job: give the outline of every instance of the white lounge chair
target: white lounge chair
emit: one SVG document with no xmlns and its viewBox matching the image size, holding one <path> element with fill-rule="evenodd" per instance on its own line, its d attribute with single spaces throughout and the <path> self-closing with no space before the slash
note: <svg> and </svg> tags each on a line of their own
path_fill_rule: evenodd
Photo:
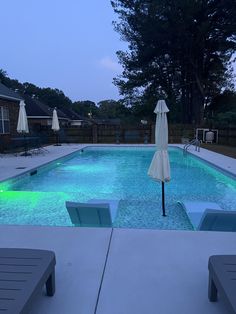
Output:
<svg viewBox="0 0 236 314">
<path fill-rule="evenodd" d="M 236 211 L 230 211 L 218 210 L 206 209 L 202 217 L 198 227 L 199 230 L 205 231 L 209 230 L 210 231 L 225 231 L 236 232 Z"/>
<path fill-rule="evenodd" d="M 115 217 L 118 204 L 118 201 L 111 201 L 95 200 L 91 200 L 87 203 L 71 202 L 66 202 L 66 207 L 69 214 L 72 222 L 75 226 L 88 227 L 111 227 Z"/>
<path fill-rule="evenodd" d="M 216 203 L 212 202 L 208 202 L 188 201 L 184 201 L 182 202 L 178 202 L 179 205 L 184 209 L 188 216 L 190 221 L 194 228 L 195 229 L 199 229 L 199 225 L 203 215 L 206 209 L 218 210 L 222 210 L 222 208 Z"/>
<path fill-rule="evenodd" d="M 109 204 L 109 208 L 112 222 L 113 223 L 116 217 L 120 200 L 106 199 L 91 199 L 87 202 L 90 204 L 100 204 L 102 203 Z"/>
</svg>

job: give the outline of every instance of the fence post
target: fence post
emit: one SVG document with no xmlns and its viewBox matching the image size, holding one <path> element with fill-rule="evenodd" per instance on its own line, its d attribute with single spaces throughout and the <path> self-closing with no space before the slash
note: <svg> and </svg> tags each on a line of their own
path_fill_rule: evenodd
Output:
<svg viewBox="0 0 236 314">
<path fill-rule="evenodd" d="M 93 124 L 92 133 L 92 142 L 94 143 L 98 143 L 98 128 L 97 124 Z"/>
</svg>

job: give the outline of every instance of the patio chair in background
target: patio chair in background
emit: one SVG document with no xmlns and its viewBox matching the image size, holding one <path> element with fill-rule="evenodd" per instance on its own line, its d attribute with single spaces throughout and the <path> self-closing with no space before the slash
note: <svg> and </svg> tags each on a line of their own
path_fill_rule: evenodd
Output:
<svg viewBox="0 0 236 314">
<path fill-rule="evenodd" d="M 35 139 L 36 140 L 32 142 L 30 149 L 30 153 L 32 153 L 32 155 L 45 155 L 45 153 L 49 153 L 49 151 L 44 147 L 43 146 L 42 141 L 40 137 L 36 137 Z"/>
<path fill-rule="evenodd" d="M 112 221 L 109 203 L 88 203 L 70 202 L 66 202 L 66 207 L 70 217 L 71 221 L 75 226 L 88 227 L 111 227 L 112 225 Z"/>
<path fill-rule="evenodd" d="M 18 138 L 11 138 L 11 140 L 5 145 L 4 150 L 3 149 L 4 154 L 11 154 L 15 156 L 21 155 L 19 154 L 22 153 L 24 149 L 24 145 L 23 141 L 21 137 Z"/>
<path fill-rule="evenodd" d="M 32 304 L 37 296 L 40 295 L 44 284 L 46 284 L 47 296 L 53 296 L 55 292 L 55 267 L 56 261 L 54 252 L 50 251 L 33 249 L 9 248 L 2 248 L 0 251 L 0 270 L 1 294 L 0 311 L 7 313 L 30 313 L 32 309 Z"/>
</svg>

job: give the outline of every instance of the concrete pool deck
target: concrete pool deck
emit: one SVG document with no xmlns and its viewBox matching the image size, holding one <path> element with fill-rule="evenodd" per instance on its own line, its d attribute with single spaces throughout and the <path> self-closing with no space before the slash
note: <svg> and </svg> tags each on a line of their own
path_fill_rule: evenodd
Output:
<svg viewBox="0 0 236 314">
<path fill-rule="evenodd" d="M 0 226 L 0 247 L 17 247 L 47 249 L 55 251 L 57 260 L 56 271 L 56 292 L 53 298 L 48 298 L 43 294 L 35 301 L 30 314 L 78 314 L 167 314 L 179 313 L 184 314 L 228 314 L 227 309 L 221 299 L 215 303 L 210 303 L 207 296 L 208 282 L 208 270 L 207 266 L 209 256 L 215 254 L 236 254 L 236 233 L 221 232 L 161 231 L 156 230 L 118 229 L 94 228 L 48 227 L 24 226 Z"/>
<path fill-rule="evenodd" d="M 210 303 L 207 296 L 208 282 L 208 272 L 207 265 L 209 256 L 215 254 L 236 254 L 236 233 L 220 232 L 166 231 L 143 229 L 111 229 L 58 227 L 17 226 L 0 225 L 0 247 L 16 247 L 46 249 L 55 251 L 57 260 L 56 271 L 56 294 L 52 299 L 41 295 L 36 301 L 30 314 L 78 314 L 172 314 L 176 313 L 185 314 L 227 314 L 228 312 L 223 302 Z M 65 144 L 61 146 L 47 146 L 49 152 L 42 155 L 27 157 L 4 156 L 0 158 L 0 181 L 16 176 L 71 153 L 81 148 L 96 145 L 88 144 Z M 190 152 L 236 175 L 236 159 L 228 157 L 203 149 L 198 153 L 191 147 Z M 127 146 L 138 146 L 136 145 L 123 145 Z M 23 169 L 15 168 L 26 167 Z"/>
<path fill-rule="evenodd" d="M 196 152 L 194 146 L 192 146 L 188 148 L 188 152 L 189 152 L 196 156 L 201 158 L 218 167 L 236 176 L 236 159 L 218 153 L 202 148 L 201 147 L 200 152 Z M 183 145 L 178 144 L 176 145 L 172 145 L 170 146 L 175 146 L 183 148 Z"/>
</svg>

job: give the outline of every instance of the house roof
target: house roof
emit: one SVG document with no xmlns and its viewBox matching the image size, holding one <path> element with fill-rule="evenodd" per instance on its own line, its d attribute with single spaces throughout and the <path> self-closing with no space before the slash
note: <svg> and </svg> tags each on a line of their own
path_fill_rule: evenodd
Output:
<svg viewBox="0 0 236 314">
<path fill-rule="evenodd" d="M 35 118 L 37 117 L 44 118 L 52 117 L 53 112 L 53 108 L 50 107 L 40 101 L 36 98 L 31 98 L 30 96 L 26 95 L 24 95 L 24 98 L 26 106 L 25 105 L 26 112 L 28 117 Z M 68 119 L 68 118 L 61 110 L 57 109 L 58 118 L 61 119 Z"/>
<path fill-rule="evenodd" d="M 7 87 L 1 83 L 0 84 L 0 98 L 2 98 L 10 100 L 19 101 L 23 100 L 23 98 L 17 93 Z"/>
<path fill-rule="evenodd" d="M 90 121 L 89 119 L 85 117 L 78 114 L 77 112 L 70 108 L 62 108 L 61 111 L 65 114 L 66 114 L 67 117 L 71 119 L 69 120 L 77 120 Z"/>
</svg>

